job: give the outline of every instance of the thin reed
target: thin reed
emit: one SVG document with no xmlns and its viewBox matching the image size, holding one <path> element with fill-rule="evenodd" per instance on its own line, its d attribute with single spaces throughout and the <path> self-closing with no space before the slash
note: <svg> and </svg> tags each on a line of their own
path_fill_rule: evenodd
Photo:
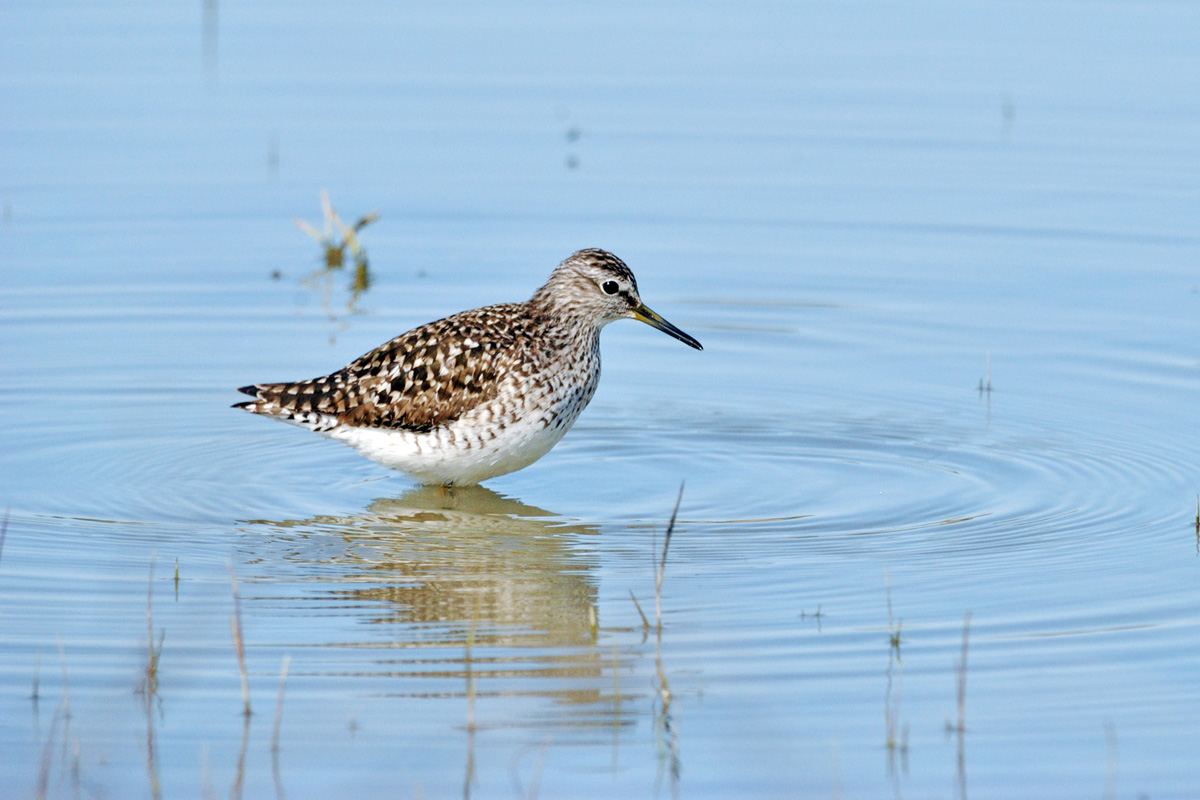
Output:
<svg viewBox="0 0 1200 800">
<path fill-rule="evenodd" d="M 682 481 L 665 535 L 660 561 L 656 569 L 655 586 L 656 625 L 660 632 L 662 626 L 661 589 L 665 571 L 668 551 L 675 525 L 684 490 L 685 485 Z"/>
<path fill-rule="evenodd" d="M 245 651 L 243 639 L 240 606 L 240 595 L 237 581 L 231 563 L 229 569 L 234 607 L 230 620 L 232 635 L 238 662 L 241 683 L 243 703 L 243 713 L 247 718 L 252 714 L 247 671 L 245 660 Z"/>
<path fill-rule="evenodd" d="M 146 612 L 147 630 L 147 662 L 139 692 L 143 692 L 148 697 L 156 695 L 158 687 L 158 671 L 165 635 L 165 629 L 159 632 L 157 643 L 155 641 L 152 600 L 153 600 L 153 586 L 156 555 L 151 555 L 147 588 Z"/>
</svg>

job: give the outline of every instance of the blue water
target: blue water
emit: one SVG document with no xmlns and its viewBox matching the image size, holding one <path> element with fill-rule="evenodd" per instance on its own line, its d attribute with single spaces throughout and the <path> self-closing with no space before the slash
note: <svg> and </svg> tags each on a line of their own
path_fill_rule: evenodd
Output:
<svg viewBox="0 0 1200 800">
<path fill-rule="evenodd" d="M 8 5 L 0 33 L 0 505 L 9 509 L 0 569 L 0 794 L 17 797 L 384 796 L 1195 797 L 1200 790 L 1198 447 L 1200 443 L 1200 8 L 1188 3 L 948 3 L 504 5 L 74 4 Z M 407 328 L 468 307 L 528 297 L 563 256 L 592 245 L 615 251 L 635 270 L 646 303 L 705 344 L 702 354 L 634 322 L 606 328 L 601 390 L 565 441 L 537 464 L 472 491 L 425 491 L 333 442 L 230 409 L 240 384 L 323 375 Z M 292 222 L 321 223 L 320 190 L 347 219 L 381 213 L 362 233 L 375 282 L 351 307 L 347 273 L 319 279 L 320 251 Z M 681 482 L 686 482 L 661 587 L 662 633 L 656 627 L 655 566 Z M 235 577 L 253 715 L 246 719 L 230 620 L 235 611 Z M 155 691 L 146 693 L 148 587 L 152 637 L 162 636 Z"/>
</svg>

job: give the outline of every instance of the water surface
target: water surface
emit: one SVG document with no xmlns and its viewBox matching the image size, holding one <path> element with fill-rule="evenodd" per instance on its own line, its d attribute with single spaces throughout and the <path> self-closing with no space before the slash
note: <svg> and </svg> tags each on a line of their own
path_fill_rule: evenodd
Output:
<svg viewBox="0 0 1200 800">
<path fill-rule="evenodd" d="M 7 10 L 0 42 L 0 260 L 0 503 L 10 509 L 0 564 L 0 782 L 6 796 L 439 796 L 1192 797 L 1200 787 L 1198 450 L 1200 367 L 1200 66 L 1197 9 L 1182 3 L 925 4 L 508 6 L 82 5 L 45 3 Z M 567 439 L 536 465 L 473 490 L 423 490 L 331 441 L 229 409 L 239 384 L 322 375 L 409 327 L 467 307 L 527 297 L 561 257 L 588 245 L 612 249 L 632 266 L 648 304 L 705 343 L 701 354 L 633 322 L 606 328 L 602 387 Z M 321 188 L 347 218 L 381 212 L 363 233 L 375 284 L 349 309 L 346 274 L 311 287 L 321 254 L 291 219 L 318 220 Z M 655 571 L 680 483 L 686 482 L 667 558 L 656 626 Z M 251 708 L 246 718 L 230 617 L 240 615 Z M 161 636 L 154 687 L 146 667 Z"/>
</svg>

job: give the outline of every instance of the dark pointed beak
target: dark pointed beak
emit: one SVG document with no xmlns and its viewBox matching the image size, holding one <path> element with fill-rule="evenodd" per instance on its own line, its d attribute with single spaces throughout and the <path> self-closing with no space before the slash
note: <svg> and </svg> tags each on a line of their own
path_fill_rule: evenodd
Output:
<svg viewBox="0 0 1200 800">
<path fill-rule="evenodd" d="M 653 327 L 698 350 L 704 350 L 700 342 L 663 318 L 643 303 L 631 311 L 633 317 Z"/>
</svg>

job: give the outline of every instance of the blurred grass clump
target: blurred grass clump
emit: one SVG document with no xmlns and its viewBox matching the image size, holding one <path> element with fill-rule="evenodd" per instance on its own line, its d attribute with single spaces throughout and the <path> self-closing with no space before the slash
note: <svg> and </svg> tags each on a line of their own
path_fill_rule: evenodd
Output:
<svg viewBox="0 0 1200 800">
<path fill-rule="evenodd" d="M 322 249 L 323 267 L 307 279 L 304 283 L 311 285 L 323 283 L 327 306 L 331 295 L 333 275 L 345 269 L 348 251 L 353 262 L 354 270 L 352 282 L 349 287 L 350 295 L 348 306 L 352 312 L 358 298 L 370 288 L 371 280 L 367 250 L 362 246 L 359 234 L 365 227 L 379 219 L 379 213 L 373 212 L 363 215 L 353 225 L 348 225 L 333 207 L 327 190 L 322 190 L 321 197 L 323 224 L 321 231 L 302 219 L 295 219 L 295 225 L 319 244 Z"/>
</svg>

